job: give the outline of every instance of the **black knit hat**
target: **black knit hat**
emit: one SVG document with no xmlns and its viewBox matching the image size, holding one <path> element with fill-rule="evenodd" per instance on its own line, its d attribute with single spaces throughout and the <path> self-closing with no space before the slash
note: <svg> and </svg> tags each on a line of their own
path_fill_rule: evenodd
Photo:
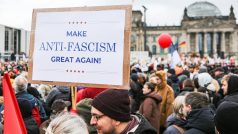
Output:
<svg viewBox="0 0 238 134">
<path fill-rule="evenodd" d="M 216 114 L 214 119 L 217 130 L 221 133 L 219 134 L 237 134 L 238 132 L 238 126 L 237 128 L 238 118 L 237 114 L 238 112 L 238 103 L 233 102 L 229 101 L 230 102 L 226 101 L 219 105 L 219 106 L 216 111 Z"/>
<path fill-rule="evenodd" d="M 130 121 L 131 117 L 130 116 L 130 102 L 128 94 L 128 90 L 110 89 L 109 89 L 102 92 L 95 97 L 92 103 L 92 106 L 107 116 L 113 119 L 118 121 L 125 122 Z"/>
</svg>

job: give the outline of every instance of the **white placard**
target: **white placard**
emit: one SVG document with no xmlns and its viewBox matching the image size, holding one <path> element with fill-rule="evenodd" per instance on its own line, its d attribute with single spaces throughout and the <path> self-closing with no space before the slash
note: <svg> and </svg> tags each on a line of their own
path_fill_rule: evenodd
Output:
<svg viewBox="0 0 238 134">
<path fill-rule="evenodd" d="M 131 51 L 130 54 L 130 60 L 131 64 L 135 62 L 142 61 L 148 61 L 150 59 L 148 51 Z"/>
<path fill-rule="evenodd" d="M 81 11 L 69 11 L 59 12 L 55 11 L 53 12 L 36 12 L 35 21 L 34 40 L 32 58 L 32 81 L 47 81 L 92 84 L 112 85 L 121 86 L 123 85 L 123 71 L 125 34 L 124 34 L 126 22 L 126 9 L 111 9 L 113 10 Z"/>
</svg>

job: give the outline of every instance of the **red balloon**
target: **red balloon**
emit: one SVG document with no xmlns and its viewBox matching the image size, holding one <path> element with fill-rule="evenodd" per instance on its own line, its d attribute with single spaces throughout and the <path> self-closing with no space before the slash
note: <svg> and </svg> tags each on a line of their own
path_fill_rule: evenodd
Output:
<svg viewBox="0 0 238 134">
<path fill-rule="evenodd" d="M 164 33 L 160 35 L 158 39 L 158 43 L 160 46 L 160 47 L 164 48 L 168 48 L 171 44 L 172 43 L 172 39 L 170 35 L 168 33 Z"/>
</svg>

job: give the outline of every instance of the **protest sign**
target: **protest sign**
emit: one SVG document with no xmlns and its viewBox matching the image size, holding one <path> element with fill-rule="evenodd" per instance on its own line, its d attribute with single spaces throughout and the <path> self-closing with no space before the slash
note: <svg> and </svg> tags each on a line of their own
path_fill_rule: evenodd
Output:
<svg viewBox="0 0 238 134">
<path fill-rule="evenodd" d="M 41 83 L 57 85 L 79 86 L 94 87 L 119 88 L 129 88 L 129 49 L 131 25 L 131 13 L 132 7 L 128 5 L 122 5 L 120 6 L 106 6 L 86 7 L 62 8 L 34 9 L 33 13 L 30 50 L 29 67 L 29 81 L 32 83 Z"/>
</svg>

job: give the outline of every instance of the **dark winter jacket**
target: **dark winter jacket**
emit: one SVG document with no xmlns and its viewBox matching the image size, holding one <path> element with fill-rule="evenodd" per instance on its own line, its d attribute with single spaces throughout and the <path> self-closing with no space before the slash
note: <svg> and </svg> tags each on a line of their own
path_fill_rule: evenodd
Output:
<svg viewBox="0 0 238 134">
<path fill-rule="evenodd" d="M 70 88 L 65 86 L 59 86 L 52 89 L 52 90 L 48 95 L 46 101 L 47 106 L 50 108 L 54 101 L 60 99 L 67 101 L 70 101 Z"/>
<path fill-rule="evenodd" d="M 174 91 L 175 95 L 175 97 L 179 94 L 180 90 L 179 81 L 178 77 L 176 75 L 172 75 L 170 76 L 169 76 L 167 81 L 170 81 L 171 83 L 171 85 L 170 85 Z"/>
<path fill-rule="evenodd" d="M 24 118 L 24 121 L 28 134 L 39 134 L 39 129 L 35 120 L 33 119 L 35 118 L 30 117 L 28 118 Z"/>
<path fill-rule="evenodd" d="M 157 133 L 156 129 L 152 127 L 148 121 L 147 121 L 143 115 L 139 114 L 135 114 L 131 116 L 133 117 L 131 118 L 136 118 L 136 119 L 138 122 L 138 124 L 127 133 L 129 134 L 157 134 Z"/>
<path fill-rule="evenodd" d="M 175 114 L 171 114 L 167 119 L 167 128 L 163 134 L 180 134 L 179 130 L 172 125 L 175 125 L 185 130 L 186 122 L 187 124 L 186 120 L 180 119 L 178 117 L 177 118 Z"/>
<path fill-rule="evenodd" d="M 19 100 L 25 100 L 29 101 L 32 107 L 33 109 L 33 107 L 37 107 L 38 111 L 39 109 L 40 118 L 43 119 L 47 118 L 46 114 L 41 102 L 36 98 L 32 95 L 28 93 L 25 91 L 20 91 L 22 92 L 18 92 L 16 95 L 16 98 Z"/>
<path fill-rule="evenodd" d="M 225 96 L 224 100 L 227 101 L 237 102 L 238 104 L 238 90 L 237 92 L 233 92 L 232 94 Z"/>
<path fill-rule="evenodd" d="M 184 87 L 184 88 L 180 90 L 180 92 L 178 96 L 183 96 L 187 93 L 195 91 L 194 90 L 194 88 L 192 87 Z"/>
<path fill-rule="evenodd" d="M 211 108 L 209 107 L 205 107 L 207 108 L 196 109 L 192 110 L 189 114 L 188 113 L 187 122 L 185 134 L 215 134 L 214 113 L 215 114 L 214 110 Z"/>
<path fill-rule="evenodd" d="M 146 97 L 140 106 L 139 112 L 148 120 L 153 127 L 157 129 L 157 132 L 159 132 L 160 124 L 160 104 L 162 100 L 162 97 L 157 94 L 156 92 L 153 92 L 145 96 Z"/>
<path fill-rule="evenodd" d="M 35 119 L 36 118 L 33 118 L 32 114 L 32 110 L 34 106 L 33 106 L 29 100 L 23 97 L 24 98 L 20 98 L 18 95 L 17 101 L 19 106 L 19 108 L 21 112 L 22 117 L 24 121 L 25 126 L 27 130 L 28 134 L 39 134 L 39 130 L 38 125 Z"/>
<path fill-rule="evenodd" d="M 131 112 L 134 113 L 138 111 L 141 103 L 143 101 L 144 97 L 143 92 L 142 90 L 143 86 L 137 82 L 133 81 L 132 80 L 130 84 L 131 88 L 129 91 L 129 93 L 133 100 L 132 99 L 131 106 Z"/>
</svg>

